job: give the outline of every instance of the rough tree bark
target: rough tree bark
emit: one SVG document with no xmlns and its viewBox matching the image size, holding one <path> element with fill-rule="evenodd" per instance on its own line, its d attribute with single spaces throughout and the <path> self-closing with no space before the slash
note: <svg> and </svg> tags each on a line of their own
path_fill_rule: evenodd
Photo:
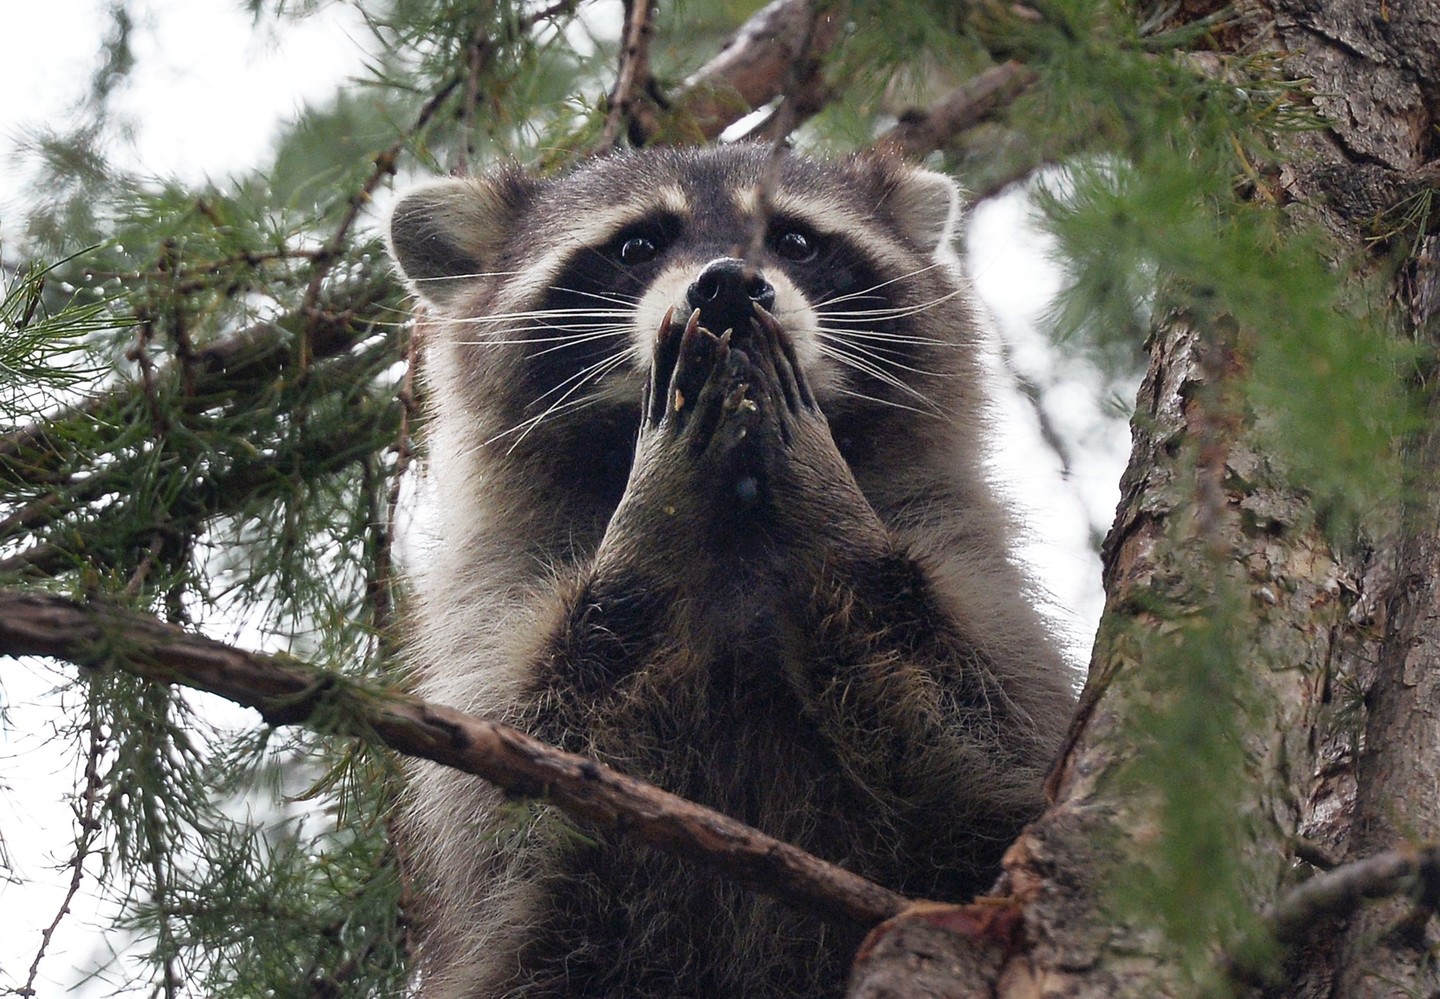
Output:
<svg viewBox="0 0 1440 999">
<path fill-rule="evenodd" d="M 1362 524 L 1368 545 L 1346 552 L 1329 543 L 1308 497 L 1287 490 L 1274 458 L 1258 448 L 1249 415 L 1228 396 L 1250 359 L 1234 345 L 1265 330 L 1235 331 L 1203 318 L 1172 312 L 1156 316 L 1119 513 L 1104 553 L 1108 605 L 1072 740 L 1052 781 L 1054 803 L 1011 849 L 1002 888 L 1013 922 L 950 923 L 949 945 L 936 947 L 934 913 L 908 913 L 876 932 L 858 967 L 850 996 L 1120 997 L 1194 994 L 1159 932 L 1116 912 L 1113 888 L 1141 857 L 1140 845 L 1155 826 L 1157 802 L 1121 779 L 1136 716 L 1155 707 L 1149 672 L 1167 665 L 1157 654 L 1180 617 L 1220 586 L 1236 595 L 1244 628 L 1228 637 L 1242 648 L 1258 706 L 1248 718 L 1243 750 L 1253 805 L 1234 848 L 1257 914 L 1272 914 L 1305 870 L 1440 838 L 1440 591 L 1439 400 L 1429 399 L 1426 431 L 1406 447 L 1411 490 L 1400 524 Z M 1378 4 L 1364 0 L 1280 0 L 1247 5 L 1196 62 L 1218 67 L 1237 54 L 1273 53 L 1288 79 L 1307 80 L 1324 127 L 1292 137 L 1285 166 L 1262 193 L 1338 236 L 1388 288 L 1412 335 L 1428 353 L 1437 343 L 1436 237 L 1426 235 L 1406 249 L 1374 237 L 1408 200 L 1434 186 L 1440 67 L 1440 8 L 1432 4 Z M 1233 966 L 1226 988 L 1278 997 L 1360 997 L 1436 995 L 1440 978 L 1432 950 L 1440 938 L 1429 909 L 1403 893 L 1303 927 L 1283 982 L 1258 986 Z M 953 967 L 949 985 L 912 988 L 915 968 Z M 1209 3 L 1186 3 L 1175 16 L 1189 20 L 1212 12 Z M 932 930 L 905 946 L 917 922 Z M 1214 953 L 1218 969 L 1237 955 Z M 1159 600 L 1171 613 L 1150 615 Z"/>
</svg>

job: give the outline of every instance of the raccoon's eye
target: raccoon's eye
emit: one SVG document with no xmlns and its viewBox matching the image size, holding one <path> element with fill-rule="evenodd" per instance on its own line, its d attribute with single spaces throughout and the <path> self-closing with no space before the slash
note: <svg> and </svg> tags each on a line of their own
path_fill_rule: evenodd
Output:
<svg viewBox="0 0 1440 999">
<path fill-rule="evenodd" d="M 779 231 L 771 240 L 774 251 L 780 256 L 788 260 L 802 263 L 812 261 L 818 254 L 818 239 L 794 227 Z"/>
<path fill-rule="evenodd" d="M 614 252 L 615 258 L 624 265 L 631 266 L 649 262 L 657 256 L 659 251 L 655 241 L 645 236 L 639 235 L 632 235 L 618 240 Z"/>
</svg>

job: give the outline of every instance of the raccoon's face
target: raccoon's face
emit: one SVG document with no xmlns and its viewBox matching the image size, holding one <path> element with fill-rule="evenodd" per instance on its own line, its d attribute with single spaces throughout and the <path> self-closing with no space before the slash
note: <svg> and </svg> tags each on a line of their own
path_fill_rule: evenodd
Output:
<svg viewBox="0 0 1440 999">
<path fill-rule="evenodd" d="M 468 373 L 468 405 L 487 444 L 514 450 L 530 436 L 601 421 L 633 430 L 659 329 L 666 323 L 683 324 L 698 308 L 701 324 L 718 334 L 729 328 L 742 340 L 757 306 L 773 314 L 787 333 L 842 449 L 876 419 L 942 416 L 973 367 L 973 324 L 952 246 L 958 202 L 955 185 L 944 176 L 875 157 L 828 163 L 786 156 L 763 206 L 760 191 L 771 153 L 763 146 L 734 146 L 692 150 L 658 150 L 599 159 L 558 180 L 533 180 L 513 170 L 478 179 L 437 181 L 405 194 L 395 207 L 390 224 L 391 252 L 419 297 L 446 321 L 444 338 L 460 352 Z M 759 254 L 743 262 L 758 235 Z"/>
</svg>

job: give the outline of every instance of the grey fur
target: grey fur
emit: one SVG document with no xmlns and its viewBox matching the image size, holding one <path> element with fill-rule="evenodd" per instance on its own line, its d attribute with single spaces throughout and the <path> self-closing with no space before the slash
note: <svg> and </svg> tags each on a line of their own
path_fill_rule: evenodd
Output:
<svg viewBox="0 0 1440 999">
<path fill-rule="evenodd" d="M 745 244 L 766 150 L 735 147 L 622 155 L 595 161 L 556 181 L 535 181 L 515 172 L 428 185 L 400 199 L 390 225 L 393 256 L 428 310 L 429 466 L 439 543 L 416 561 L 412 652 L 422 696 L 505 720 L 729 814 L 913 896 L 962 899 L 989 886 L 1003 848 L 1042 805 L 1040 785 L 1072 708 L 1071 678 L 1033 610 L 1025 581 L 1010 559 L 1011 525 L 982 472 L 985 412 L 978 326 L 952 247 L 957 210 L 954 185 L 945 177 L 884 159 L 784 160 L 764 267 L 778 328 L 741 319 L 732 342 L 681 329 L 700 269 Z M 427 900 L 421 992 L 428 997 L 816 998 L 838 994 L 858 932 L 837 931 L 678 861 L 610 837 L 587 838 L 550 811 L 509 808 L 481 781 L 424 764 L 413 770 L 403 836 Z M 620 264 L 624 241 L 638 235 L 660 251 L 638 266 Z M 593 363 L 611 364 L 591 380 L 565 380 Z M 815 260 L 798 260 L 807 241 L 823 250 Z M 819 327 L 849 333 L 826 342 Z M 662 332 L 667 305 L 681 306 Z"/>
</svg>

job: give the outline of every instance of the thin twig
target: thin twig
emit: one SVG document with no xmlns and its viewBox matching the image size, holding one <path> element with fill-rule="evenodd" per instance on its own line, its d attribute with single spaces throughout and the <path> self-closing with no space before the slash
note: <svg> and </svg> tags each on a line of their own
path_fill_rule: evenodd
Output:
<svg viewBox="0 0 1440 999">
<path fill-rule="evenodd" d="M 125 591 L 128 596 L 134 597 L 140 593 L 148 576 L 153 570 L 163 548 L 164 536 L 160 531 L 155 531 L 140 564 L 127 583 Z"/>
<path fill-rule="evenodd" d="M 471 157 L 475 154 L 476 111 L 479 101 L 482 74 L 493 50 L 493 44 L 484 32 L 482 23 L 478 22 L 467 46 L 465 86 L 462 98 L 461 117 L 462 139 L 457 167 L 460 174 L 469 174 Z"/>
<path fill-rule="evenodd" d="M 389 474 L 389 486 L 377 540 L 374 568 L 374 578 L 377 589 L 375 630 L 382 644 L 391 638 L 394 609 L 394 565 L 393 550 L 402 485 L 413 458 L 411 428 L 416 416 L 417 401 L 416 392 L 417 374 L 423 353 L 421 347 L 424 325 L 416 325 L 408 329 L 403 349 L 406 361 L 406 370 L 397 393 L 400 412 L 400 424 L 392 447 L 395 459 Z"/>
<path fill-rule="evenodd" d="M 140 374 L 140 386 L 157 436 L 164 436 L 169 428 L 167 416 L 158 396 L 158 385 L 154 365 L 149 355 L 149 346 L 154 336 L 154 318 L 146 307 L 137 312 L 138 323 L 136 343 L 126 356 L 137 364 Z"/>
<path fill-rule="evenodd" d="M 1440 844 L 1408 845 L 1318 872 L 1270 905 L 1262 915 L 1261 924 L 1273 940 L 1286 947 L 1299 948 L 1318 932 L 1326 932 L 1335 919 L 1353 914 L 1365 899 L 1384 898 L 1406 893 L 1413 897 L 1416 917 L 1426 918 L 1440 907 Z M 1241 951 L 1227 958 L 1224 965 L 1227 976 L 1235 982 L 1259 986 L 1269 983 L 1274 967 L 1267 961 L 1260 962 Z"/>
<path fill-rule="evenodd" d="M 210 692 L 255 709 L 272 725 L 308 724 L 333 733 L 357 735 L 378 741 L 397 751 L 481 776 L 511 794 L 544 799 L 593 827 L 626 835 L 673 855 L 710 867 L 735 881 L 830 922 L 852 928 L 870 926 L 903 910 L 909 899 L 719 813 L 619 773 L 592 760 L 555 749 L 509 726 L 364 684 L 281 657 L 249 653 L 165 623 L 151 616 L 99 601 L 81 604 L 57 595 L 0 589 L 0 654 L 52 656 L 87 666 L 111 666 L 160 683 L 175 683 Z"/>
<path fill-rule="evenodd" d="M 1044 389 L 1036 380 L 1020 370 L 1015 362 L 1013 345 L 1007 337 L 997 336 L 1001 365 L 1012 380 L 1034 417 L 1042 441 L 1056 457 L 1060 464 L 1061 479 L 1071 486 L 1077 461 L 1070 442 L 1059 429 L 1055 420 L 1043 403 Z M 1091 522 L 1088 527 L 1088 540 L 1091 550 L 1098 552 L 1104 540 L 1104 532 Z"/>
<path fill-rule="evenodd" d="M 578 5 L 578 0 L 559 0 L 546 7 L 527 15 L 523 21 L 526 28 L 533 28 L 542 21 L 554 19 L 562 15 L 574 15 Z"/>
<path fill-rule="evenodd" d="M 302 334 L 298 362 L 302 378 L 307 373 L 312 359 L 311 341 L 315 326 L 320 320 L 318 305 L 325 279 L 334 265 L 342 256 L 350 231 L 362 212 L 369 204 L 372 194 L 386 178 L 394 174 L 399 157 L 409 143 L 429 122 L 462 81 L 458 76 L 447 80 L 422 107 L 415 120 L 395 142 L 374 157 L 373 168 L 359 188 L 349 199 L 345 213 L 331 236 L 314 256 L 312 276 L 303 298 L 299 313 L 310 318 Z"/>
<path fill-rule="evenodd" d="M 106 746 L 96 704 L 93 698 L 89 701 L 90 717 L 86 727 L 90 736 L 84 773 L 85 781 L 81 812 L 77 817 L 79 831 L 75 851 L 67 865 L 71 868 L 71 879 L 65 895 L 50 924 L 43 930 L 41 943 L 29 968 L 25 985 L 13 993 L 20 996 L 31 997 L 36 995 L 34 987 L 40 966 L 55 933 L 63 919 L 67 915 L 84 879 L 84 864 L 89 855 L 92 842 L 101 825 L 97 817 L 99 796 L 102 783 L 99 773 L 99 762 Z"/>
<path fill-rule="evenodd" d="M 137 341 L 130 355 L 140 370 L 140 383 L 151 417 L 155 447 L 164 449 L 171 432 L 169 416 L 159 397 L 159 389 L 155 376 L 155 367 L 150 357 L 149 348 L 154 338 L 155 323 L 147 305 L 138 314 Z M 163 524 L 152 535 L 146 554 L 126 585 L 126 593 L 132 596 L 138 594 L 146 578 L 153 569 L 163 546 Z M 172 248 L 168 243 L 157 267 L 163 274 L 170 266 Z M 191 358 L 175 361 L 181 366 L 185 381 L 193 388 L 193 377 L 189 369 Z"/>
</svg>

